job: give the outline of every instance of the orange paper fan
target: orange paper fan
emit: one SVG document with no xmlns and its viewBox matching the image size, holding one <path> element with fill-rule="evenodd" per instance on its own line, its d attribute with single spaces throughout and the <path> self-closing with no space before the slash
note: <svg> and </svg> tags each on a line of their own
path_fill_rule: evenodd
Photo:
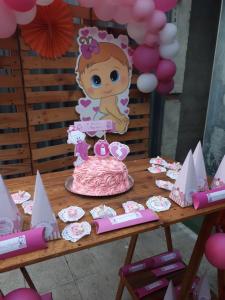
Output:
<svg viewBox="0 0 225 300">
<path fill-rule="evenodd" d="M 26 44 L 30 46 L 32 50 L 34 50 L 44 57 L 49 58 L 55 58 L 60 57 L 68 50 L 72 43 L 74 38 L 74 28 L 72 16 L 70 9 L 68 4 L 64 3 L 63 0 L 54 0 L 54 2 L 47 6 L 37 6 L 37 14 L 33 22 L 27 25 L 21 26 L 22 30 L 22 36 Z"/>
</svg>

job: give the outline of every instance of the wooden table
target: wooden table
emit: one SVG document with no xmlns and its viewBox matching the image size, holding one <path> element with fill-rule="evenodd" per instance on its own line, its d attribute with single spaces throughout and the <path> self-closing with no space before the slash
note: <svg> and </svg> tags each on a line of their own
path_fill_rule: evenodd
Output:
<svg viewBox="0 0 225 300">
<path fill-rule="evenodd" d="M 62 239 L 49 242 L 47 249 L 34 252 L 7 259 L 0 262 L 0 273 L 19 268 L 52 258 L 89 248 L 102 244 L 127 237 L 131 237 L 130 245 L 125 263 L 129 263 L 132 259 L 138 234 L 158 228 L 163 227 L 167 229 L 166 234 L 169 233 L 169 226 L 197 216 L 205 216 L 203 224 L 187 271 L 187 275 L 183 283 L 180 299 L 184 300 L 193 278 L 199 266 L 204 250 L 204 245 L 210 234 L 213 226 L 220 220 L 221 212 L 225 210 L 225 204 L 219 204 L 212 207 L 195 211 L 193 207 L 183 208 L 172 202 L 172 208 L 166 212 L 159 213 L 160 221 L 150 223 L 99 235 L 95 234 L 95 229 L 93 226 L 91 235 L 82 239 L 76 243 L 71 243 Z M 156 179 L 169 179 L 163 174 L 152 175 L 146 170 L 149 165 L 148 159 L 128 161 L 127 164 L 130 174 L 134 179 L 135 183 L 133 188 L 128 192 L 119 196 L 102 198 L 88 197 L 83 197 L 71 194 L 64 187 L 64 183 L 67 177 L 71 175 L 72 170 L 68 170 L 60 172 L 44 174 L 42 178 L 54 211 L 57 214 L 61 209 L 71 205 L 76 205 L 81 207 L 86 211 L 86 215 L 81 219 L 90 222 L 92 221 L 89 211 L 94 207 L 104 203 L 110 206 L 116 210 L 118 214 L 123 213 L 122 202 L 129 200 L 133 200 L 145 205 L 147 198 L 153 195 L 160 195 L 168 197 L 168 192 L 158 188 L 155 184 Z M 6 183 L 11 193 L 20 190 L 25 190 L 33 195 L 35 179 L 35 176 L 30 176 L 7 180 Z M 30 216 L 24 216 L 25 221 L 24 230 L 28 229 L 30 225 Z M 66 225 L 58 219 L 60 229 L 61 231 Z M 117 294 L 118 299 L 123 288 L 121 285 Z M 168 244 L 170 244 L 169 235 L 167 234 Z"/>
</svg>

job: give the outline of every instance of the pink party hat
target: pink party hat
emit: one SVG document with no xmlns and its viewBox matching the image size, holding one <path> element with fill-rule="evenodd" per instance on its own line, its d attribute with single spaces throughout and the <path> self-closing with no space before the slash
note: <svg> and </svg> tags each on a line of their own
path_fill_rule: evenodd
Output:
<svg viewBox="0 0 225 300">
<path fill-rule="evenodd" d="M 176 294 L 172 281 L 170 281 L 169 285 L 166 291 L 166 293 L 164 297 L 164 300 L 176 300 Z"/>
<path fill-rule="evenodd" d="M 191 150 L 190 150 L 179 173 L 178 177 L 171 192 L 169 196 L 172 200 L 182 207 L 184 207 L 191 206 L 193 202 L 192 201 L 192 193 L 197 191 L 197 179 L 194 166 L 193 156 Z"/>
<path fill-rule="evenodd" d="M 211 300 L 210 286 L 209 285 L 206 273 L 201 277 L 201 278 L 196 288 L 194 294 L 195 292 L 196 300 L 203 300 L 201 299 L 207 300 Z"/>
<path fill-rule="evenodd" d="M 225 154 L 219 166 L 212 182 L 211 187 L 212 189 L 215 188 L 223 186 L 225 186 Z"/>
<path fill-rule="evenodd" d="M 40 227 L 45 227 L 45 239 L 48 240 L 52 240 L 60 238 L 60 234 L 56 218 L 54 213 L 52 210 L 48 197 L 41 178 L 39 171 L 37 171 L 35 186 L 34 197 L 34 203 L 32 211 L 31 227 L 33 228 Z"/>
<path fill-rule="evenodd" d="M 204 159 L 202 149 L 201 142 L 199 141 L 193 154 L 194 163 L 196 175 L 197 177 L 198 191 L 203 192 L 203 191 L 207 191 L 209 189 L 207 180 L 207 176 L 206 172 Z"/>
<path fill-rule="evenodd" d="M 0 196 L 1 194 L 0 201 L 0 236 L 3 235 L 18 232 L 22 230 L 22 224 L 23 224 L 21 215 L 8 190 L 5 184 L 1 175 L 0 176 Z"/>
</svg>

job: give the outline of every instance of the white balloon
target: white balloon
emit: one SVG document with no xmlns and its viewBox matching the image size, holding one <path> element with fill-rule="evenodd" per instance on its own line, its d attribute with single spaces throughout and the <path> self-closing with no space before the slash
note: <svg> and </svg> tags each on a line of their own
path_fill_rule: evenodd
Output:
<svg viewBox="0 0 225 300">
<path fill-rule="evenodd" d="M 36 4 L 30 11 L 24 12 L 13 11 L 14 15 L 15 15 L 17 24 L 21 25 L 25 25 L 31 23 L 34 19 L 36 15 L 37 9 Z"/>
<path fill-rule="evenodd" d="M 156 76 L 154 74 L 148 73 L 144 73 L 139 76 L 137 80 L 137 86 L 138 90 L 142 92 L 143 93 L 149 93 L 155 90 L 158 84 L 158 80 Z"/>
<path fill-rule="evenodd" d="M 171 23 L 167 23 L 164 27 L 159 33 L 160 43 L 163 44 L 168 44 L 172 43 L 175 39 L 177 34 L 177 26 L 175 24 Z"/>
<path fill-rule="evenodd" d="M 144 42 L 145 36 L 147 32 L 147 28 L 146 23 L 142 22 L 135 22 L 133 23 L 128 23 L 127 30 L 129 36 L 133 39 L 139 44 L 145 43 Z"/>
<path fill-rule="evenodd" d="M 45 6 L 49 5 L 53 2 L 55 1 L 53 0 L 37 0 L 36 4 L 41 6 Z"/>
<path fill-rule="evenodd" d="M 169 44 L 161 45 L 159 48 L 160 56 L 165 59 L 170 59 L 175 57 L 179 50 L 180 45 L 179 44 L 179 43 L 176 39 L 173 43 Z"/>
</svg>

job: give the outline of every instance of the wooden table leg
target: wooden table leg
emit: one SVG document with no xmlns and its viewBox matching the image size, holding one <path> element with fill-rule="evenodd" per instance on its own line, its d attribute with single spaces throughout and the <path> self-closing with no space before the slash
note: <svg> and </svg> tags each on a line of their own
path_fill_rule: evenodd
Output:
<svg viewBox="0 0 225 300">
<path fill-rule="evenodd" d="M 225 298 L 225 271 L 223 270 L 218 270 L 218 300 L 224 300 Z"/>
<path fill-rule="evenodd" d="M 4 295 L 2 291 L 1 290 L 0 288 L 0 296 L 2 296 L 3 298 Z"/>
<path fill-rule="evenodd" d="M 126 258 L 124 264 L 125 265 L 131 263 L 134 252 L 136 245 L 138 237 L 138 235 L 135 235 L 131 237 L 127 253 Z M 122 297 L 123 292 L 124 288 L 124 284 L 122 278 L 120 278 L 119 284 L 116 295 L 116 300 L 120 300 Z"/>
<path fill-rule="evenodd" d="M 20 269 L 23 275 L 23 276 L 27 283 L 30 288 L 36 291 L 37 291 L 37 290 L 30 276 L 25 267 L 21 267 Z"/>
<path fill-rule="evenodd" d="M 165 228 L 164 226 L 164 230 L 166 239 L 167 247 L 168 251 L 173 251 L 173 245 L 172 241 L 171 230 L 170 226 L 166 226 Z"/>
<path fill-rule="evenodd" d="M 179 295 L 178 300 L 187 300 L 188 295 L 188 291 L 190 290 L 194 277 L 198 271 L 201 260 L 204 253 L 205 244 L 211 233 L 213 227 L 216 223 L 218 218 L 220 217 L 220 213 L 216 212 L 218 213 L 213 213 L 206 216 L 205 217 L 198 236 L 189 264 L 185 273 L 185 276 L 181 286 L 181 291 Z"/>
</svg>

